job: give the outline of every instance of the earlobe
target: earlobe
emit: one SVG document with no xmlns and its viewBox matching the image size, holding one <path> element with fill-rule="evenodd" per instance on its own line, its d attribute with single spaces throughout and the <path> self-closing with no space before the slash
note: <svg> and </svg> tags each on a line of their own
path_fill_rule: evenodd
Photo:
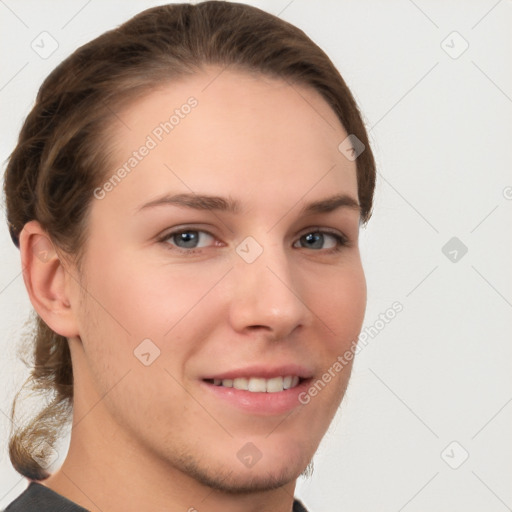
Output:
<svg viewBox="0 0 512 512">
<path fill-rule="evenodd" d="M 67 270 L 63 264 L 49 236 L 38 221 L 29 221 L 24 227 L 20 235 L 20 247 L 23 278 L 31 302 L 35 310 L 47 325 L 56 333 L 66 337 L 78 336 L 77 323 L 70 299 L 69 279 L 66 279 Z"/>
</svg>

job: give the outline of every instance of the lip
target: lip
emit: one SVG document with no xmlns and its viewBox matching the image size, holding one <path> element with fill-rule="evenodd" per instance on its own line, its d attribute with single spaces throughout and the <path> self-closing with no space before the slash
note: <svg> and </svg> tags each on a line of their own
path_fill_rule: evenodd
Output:
<svg viewBox="0 0 512 512">
<path fill-rule="evenodd" d="M 272 416 L 287 413 L 304 404 L 299 401 L 299 396 L 309 388 L 312 379 L 306 379 L 300 382 L 296 387 L 278 392 L 273 393 L 263 392 L 253 392 L 220 386 L 217 386 L 204 381 L 199 381 L 205 393 L 211 394 L 215 398 L 222 401 L 223 405 L 226 403 L 246 413 L 263 416 Z"/>
<path fill-rule="evenodd" d="M 268 379 L 281 376 L 297 376 L 302 379 L 310 379 L 313 375 L 313 371 L 304 366 L 296 364 L 288 364 L 270 367 L 269 365 L 260 365 L 247 366 L 242 368 L 229 370 L 221 373 L 207 375 L 201 378 L 204 380 L 209 379 L 220 379 L 249 378 L 251 377 Z"/>
<path fill-rule="evenodd" d="M 304 405 L 299 399 L 300 395 L 308 389 L 313 378 L 313 371 L 301 365 L 289 364 L 271 367 L 259 365 L 254 365 L 206 376 L 199 381 L 205 396 L 212 396 L 214 400 L 220 400 L 223 406 L 228 405 L 249 414 L 263 416 L 274 416 L 288 413 L 294 409 Z M 251 392 L 230 387 L 217 386 L 205 380 L 220 379 L 248 378 L 252 377 L 269 379 L 274 377 L 291 375 L 297 376 L 301 379 L 296 387 L 273 393 L 265 392 Z"/>
</svg>

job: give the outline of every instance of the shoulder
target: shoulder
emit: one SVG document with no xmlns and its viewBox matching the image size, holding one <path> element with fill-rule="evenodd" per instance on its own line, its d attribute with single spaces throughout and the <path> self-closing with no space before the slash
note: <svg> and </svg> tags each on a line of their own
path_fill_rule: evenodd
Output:
<svg viewBox="0 0 512 512">
<path fill-rule="evenodd" d="M 302 503 L 296 499 L 294 499 L 292 512 L 308 512 Z"/>
<path fill-rule="evenodd" d="M 88 512 L 88 511 L 71 501 L 45 486 L 32 480 L 25 491 L 7 506 L 2 512 Z"/>
<path fill-rule="evenodd" d="M 50 489 L 34 481 L 32 481 L 24 492 L 8 505 L 7 508 L 0 512 L 88 512 L 88 511 L 71 501 Z M 301 502 L 295 499 L 293 503 L 293 512 L 308 512 Z"/>
</svg>

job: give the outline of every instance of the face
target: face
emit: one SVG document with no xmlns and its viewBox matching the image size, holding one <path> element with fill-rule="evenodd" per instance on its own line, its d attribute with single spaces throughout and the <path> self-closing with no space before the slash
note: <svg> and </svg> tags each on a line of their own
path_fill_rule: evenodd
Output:
<svg viewBox="0 0 512 512">
<path fill-rule="evenodd" d="M 356 164 L 338 151 L 338 145 L 348 136 L 332 110 L 316 91 L 271 78 L 207 68 L 204 72 L 153 91 L 118 114 L 121 122 L 113 127 L 112 166 L 92 201 L 82 277 L 87 292 L 76 286 L 74 304 L 81 349 L 72 351 L 77 393 L 90 403 L 103 396 L 97 417 L 115 424 L 118 433 L 149 458 L 213 487 L 233 492 L 270 488 L 295 480 L 309 463 L 344 395 L 351 369 L 350 361 L 341 368 L 335 364 L 357 338 L 362 325 L 366 301 L 366 287 L 358 246 L 359 219 Z"/>
</svg>

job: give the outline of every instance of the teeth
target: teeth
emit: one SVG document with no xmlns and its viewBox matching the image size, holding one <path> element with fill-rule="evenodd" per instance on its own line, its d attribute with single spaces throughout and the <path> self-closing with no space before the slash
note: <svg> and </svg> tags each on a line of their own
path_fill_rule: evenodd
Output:
<svg viewBox="0 0 512 512">
<path fill-rule="evenodd" d="M 283 386 L 283 377 L 274 377 L 276 378 L 268 379 L 266 382 L 266 391 L 269 392 L 278 392 L 283 391 L 284 387 Z"/>
<path fill-rule="evenodd" d="M 297 386 L 300 380 L 298 376 L 280 376 L 269 379 L 259 378 L 254 377 L 249 379 L 245 378 L 225 379 L 213 379 L 213 384 L 217 386 L 230 387 L 241 390 L 246 390 L 252 392 L 266 392 L 271 393 L 280 392 Z"/>
<path fill-rule="evenodd" d="M 245 378 L 235 378 L 233 381 L 233 387 L 240 390 L 248 390 L 248 380 Z"/>
<path fill-rule="evenodd" d="M 266 380 L 263 378 L 250 378 L 248 384 L 248 390 L 252 392 L 266 392 Z"/>
</svg>

